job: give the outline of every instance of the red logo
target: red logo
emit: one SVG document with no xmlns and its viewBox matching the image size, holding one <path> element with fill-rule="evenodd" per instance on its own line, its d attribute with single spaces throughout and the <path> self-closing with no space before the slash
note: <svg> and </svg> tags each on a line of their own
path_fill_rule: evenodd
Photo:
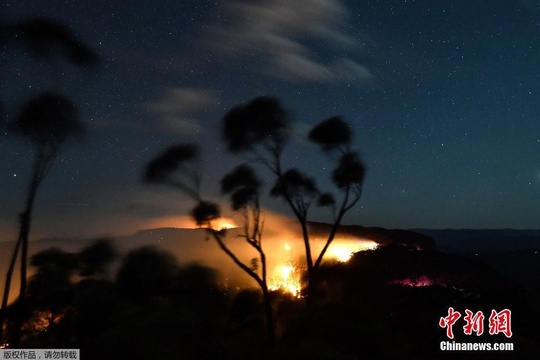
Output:
<svg viewBox="0 0 540 360">
<path fill-rule="evenodd" d="M 501 333 L 505 335 L 508 338 L 512 337 L 511 322 L 511 312 L 509 309 L 505 309 L 498 312 L 496 310 L 492 310 L 488 321 L 489 323 L 489 335 L 495 335 Z M 465 315 L 462 319 L 466 322 L 463 328 L 464 335 L 472 335 L 474 332 L 478 337 L 484 333 L 484 323 L 485 317 L 482 311 L 478 311 L 475 313 L 469 309 L 465 309 Z M 461 314 L 459 311 L 455 311 L 453 307 L 449 307 L 447 317 L 440 317 L 439 324 L 440 328 L 446 328 L 446 334 L 448 338 L 452 339 L 454 338 L 453 325 L 461 318 Z"/>
<path fill-rule="evenodd" d="M 483 334 L 484 330 L 484 316 L 482 311 L 478 311 L 477 313 L 473 315 L 473 312 L 468 309 L 465 310 L 466 315 L 464 318 L 467 324 L 463 327 L 465 335 L 471 335 L 474 331 L 478 337 Z"/>
<path fill-rule="evenodd" d="M 447 337 L 451 339 L 453 339 L 454 338 L 453 331 L 452 327 L 457 320 L 462 316 L 459 312 L 454 312 L 454 310 L 451 306 L 448 310 L 448 316 L 443 318 L 443 317 L 440 318 L 439 325 L 442 328 L 447 328 Z"/>
<path fill-rule="evenodd" d="M 505 309 L 497 313 L 494 309 L 493 309 L 489 318 L 489 334 L 492 335 L 502 333 L 508 338 L 512 337 L 511 324 L 511 310 Z"/>
</svg>

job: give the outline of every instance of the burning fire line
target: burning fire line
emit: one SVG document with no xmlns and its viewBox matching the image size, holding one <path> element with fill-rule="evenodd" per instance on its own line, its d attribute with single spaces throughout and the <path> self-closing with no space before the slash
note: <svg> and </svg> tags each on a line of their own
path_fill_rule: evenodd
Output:
<svg viewBox="0 0 540 360">
<path fill-rule="evenodd" d="M 293 296 L 298 298 L 300 297 L 301 287 L 299 275 L 300 275 L 294 262 L 291 258 L 291 253 L 292 247 L 287 243 L 283 246 L 286 253 L 286 259 L 285 263 L 276 267 L 274 271 L 274 276 L 270 278 L 269 285 L 269 290 L 276 291 L 281 290 L 289 293 Z"/>
<path fill-rule="evenodd" d="M 269 289 L 273 291 L 281 290 L 288 293 L 297 298 L 301 298 L 301 284 L 300 280 L 301 272 L 292 257 L 292 247 L 289 243 L 285 243 L 283 247 L 285 254 L 285 260 L 280 264 L 274 268 L 273 273 L 269 280 Z M 373 250 L 379 246 L 376 242 L 368 240 L 356 241 L 337 239 L 329 248 L 326 256 L 330 259 L 336 260 L 340 262 L 345 262 L 349 261 L 353 254 L 360 251 Z"/>
</svg>

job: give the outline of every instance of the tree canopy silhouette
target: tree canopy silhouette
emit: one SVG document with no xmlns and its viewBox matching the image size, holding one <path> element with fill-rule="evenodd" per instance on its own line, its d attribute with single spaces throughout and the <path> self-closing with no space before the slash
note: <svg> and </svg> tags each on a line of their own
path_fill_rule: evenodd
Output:
<svg viewBox="0 0 540 360">
<path fill-rule="evenodd" d="M 55 21 L 44 18 L 36 18 L 15 22 L 5 22 L 0 17 L 0 52 L 9 47 L 19 47 L 25 50 L 30 56 L 41 59 L 52 61 L 58 58 L 64 58 L 77 67 L 83 69 L 94 69 L 99 63 L 99 57 L 91 48 L 81 41 L 65 26 Z M 0 126 L 5 125 L 3 120 L 5 109 L 2 98 L 0 96 Z"/>
<path fill-rule="evenodd" d="M 341 117 L 332 117 L 321 122 L 309 132 L 308 139 L 313 142 L 321 146 L 324 151 L 331 151 L 342 146 L 346 147 L 350 145 L 352 133 L 348 125 L 343 120 Z"/>
<path fill-rule="evenodd" d="M 8 301 L 13 273 L 20 249 L 21 251 L 21 283 L 18 301 L 23 302 L 26 295 L 28 251 L 28 239 L 30 231 L 31 218 L 36 194 L 42 182 L 48 173 L 61 148 L 69 138 L 80 136 L 84 127 L 80 121 L 74 104 L 67 98 L 59 94 L 45 91 L 24 103 L 20 112 L 11 122 L 4 122 L 5 107 L 0 96 L 0 126 L 7 128 L 9 133 L 28 139 L 34 147 L 34 161 L 24 209 L 19 216 L 20 229 L 18 238 L 6 277 L 5 287 L 0 312 L 0 340 L 2 340 L 4 316 Z M 87 69 L 97 66 L 98 58 L 95 52 L 81 41 L 66 27 L 48 19 L 37 18 L 17 22 L 9 23 L 0 18 L 0 52 L 8 47 L 21 46 L 33 57 L 52 60 L 59 58 L 64 58 L 81 69 Z"/>
<path fill-rule="evenodd" d="M 223 119 L 223 136 L 230 151 L 238 153 L 248 150 L 259 144 L 265 147 L 269 150 L 278 149 L 283 146 L 288 138 L 289 131 L 287 115 L 280 105 L 277 99 L 270 97 L 260 97 L 246 104 L 239 105 L 228 112 Z"/>
<path fill-rule="evenodd" d="M 307 298 L 309 302 L 314 297 L 313 290 L 317 271 L 329 246 L 332 242 L 345 214 L 355 206 L 360 199 L 365 175 L 365 165 L 352 147 L 352 132 L 348 124 L 339 116 L 332 117 L 321 122 L 312 128 L 308 136 L 309 140 L 320 147 L 322 151 L 335 161 L 336 165 L 331 174 L 331 179 L 336 188 L 341 194 L 341 199 L 337 201 L 334 194 L 328 191 L 323 192 L 317 187 L 315 180 L 296 168 L 284 169 L 283 160 L 283 153 L 289 134 L 290 118 L 277 99 L 269 97 L 260 97 L 234 107 L 224 115 L 222 134 L 231 152 L 247 154 L 250 158 L 261 163 L 273 173 L 275 182 L 270 191 L 270 195 L 280 198 L 286 202 L 300 224 L 305 249 L 307 272 Z M 308 226 L 308 216 L 311 206 L 316 199 L 319 206 L 331 208 L 333 218 L 333 227 L 320 254 L 312 254 Z"/>
<path fill-rule="evenodd" d="M 46 93 L 28 101 L 24 106 L 20 114 L 8 127 L 13 133 L 29 138 L 35 149 L 35 156 L 24 211 L 19 215 L 20 225 L 19 236 L 7 276 L 2 308 L 6 307 L 9 296 L 10 282 L 19 248 L 22 248 L 21 263 L 21 284 L 19 297 L 23 300 L 26 293 L 28 245 L 28 239 L 30 231 L 31 217 L 36 195 L 41 184 L 48 174 L 63 144 L 72 136 L 79 136 L 82 132 L 83 126 L 80 121 L 74 104 L 64 97 L 50 93 Z"/>
<path fill-rule="evenodd" d="M 307 279 L 307 299 L 312 300 L 315 295 L 316 274 L 326 251 L 332 242 L 344 216 L 359 201 L 366 168 L 352 147 L 352 130 L 341 117 L 333 117 L 313 127 L 308 138 L 322 149 L 324 153 L 334 159 L 336 165 L 331 174 L 331 180 L 341 196 L 338 201 L 331 191 L 321 192 L 314 179 L 297 168 L 284 169 L 282 156 L 290 135 L 290 118 L 277 99 L 272 97 L 259 97 L 247 103 L 236 106 L 227 112 L 223 118 L 222 134 L 230 153 L 247 154 L 252 163 L 262 163 L 274 176 L 269 195 L 283 199 L 289 206 L 301 226 L 306 257 Z M 201 195 L 201 185 L 202 179 L 198 148 L 191 144 L 178 144 L 168 148 L 148 163 L 142 178 L 148 182 L 169 185 L 179 190 L 194 200 L 195 204 L 191 211 L 191 216 L 199 226 L 204 227 L 222 250 L 249 276 L 256 282 L 262 291 L 269 339 L 273 344 L 275 336 L 273 308 L 267 281 L 267 265 L 262 243 L 263 222 L 260 201 L 263 183 L 259 179 L 256 169 L 246 164 L 239 165 L 221 179 L 221 191 L 223 195 L 228 195 L 230 206 L 242 219 L 241 236 L 258 254 L 249 264 L 242 261 L 228 246 L 225 230 L 212 228 L 212 222 L 221 216 L 221 208 L 216 202 L 205 200 Z M 311 251 L 311 245 L 308 228 L 308 213 L 314 201 L 320 206 L 330 208 L 333 216 L 333 225 L 322 251 L 314 256 Z"/>
<path fill-rule="evenodd" d="M 54 58 L 60 56 L 64 57 L 73 64 L 81 68 L 89 69 L 95 67 L 99 61 L 98 57 L 92 49 L 82 42 L 77 39 L 67 27 L 49 19 L 43 18 L 32 19 L 11 23 L 0 22 L 0 45 L 5 46 L 22 46 L 30 55 L 40 58 Z"/>
<path fill-rule="evenodd" d="M 78 253 L 79 263 L 79 273 L 82 277 L 103 275 L 107 273 L 107 268 L 110 264 L 117 256 L 117 252 L 112 244 L 110 239 L 104 238 L 100 238 L 88 246 L 83 249 Z"/>
<path fill-rule="evenodd" d="M 169 253 L 152 246 L 146 246 L 132 251 L 126 255 L 120 268 L 117 273 L 116 280 L 118 286 L 120 290 L 131 299 L 137 299 L 144 301 L 156 297 L 165 296 L 170 292 L 172 288 L 179 269 L 175 258 Z"/>
<path fill-rule="evenodd" d="M 221 192 L 224 194 L 230 194 L 230 199 L 232 207 L 235 211 L 237 211 L 247 207 L 251 203 L 255 203 L 258 201 L 259 193 L 259 189 L 262 184 L 260 180 L 256 176 L 254 170 L 250 167 L 246 165 L 240 165 L 227 175 L 221 180 Z"/>
<path fill-rule="evenodd" d="M 214 202 L 203 199 L 200 193 L 200 187 L 202 179 L 199 167 L 198 150 L 195 145 L 187 144 L 178 144 L 170 147 L 151 161 L 147 166 L 143 175 L 143 179 L 149 182 L 165 184 L 173 187 L 181 191 L 195 201 L 195 205 L 192 209 L 190 214 L 198 226 L 204 227 L 220 248 L 240 268 L 257 283 L 263 294 L 264 304 L 269 340 L 272 345 L 275 340 L 273 313 L 267 280 L 267 268 L 266 257 L 262 244 L 262 221 L 259 201 L 261 181 L 257 178 L 253 169 L 246 165 L 242 165 L 235 168 L 221 180 L 221 190 L 224 195 L 230 195 L 230 207 L 241 216 L 243 224 L 240 237 L 255 250 L 257 257 L 253 258 L 249 264 L 244 263 L 227 245 L 227 235 L 225 230 L 213 228 L 212 222 L 221 217 L 221 207 Z"/>
<path fill-rule="evenodd" d="M 84 128 L 82 124 L 78 119 L 78 115 L 76 107 L 74 103 L 65 97 L 54 93 L 46 92 L 26 102 L 23 107 L 18 117 L 8 124 L 8 130 L 17 135 L 28 138 L 39 150 L 54 152 L 70 137 L 82 135 Z"/>
</svg>

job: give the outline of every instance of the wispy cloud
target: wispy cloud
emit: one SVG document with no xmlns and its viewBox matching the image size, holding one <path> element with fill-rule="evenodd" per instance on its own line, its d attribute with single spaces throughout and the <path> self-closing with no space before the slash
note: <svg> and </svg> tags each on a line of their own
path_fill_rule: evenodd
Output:
<svg viewBox="0 0 540 360">
<path fill-rule="evenodd" d="M 374 77 L 370 70 L 355 61 L 353 57 L 363 47 L 360 40 L 361 34 L 349 35 L 345 30 L 348 24 L 348 11 L 339 0 L 270 0 L 266 1 L 238 1 L 230 2 L 219 8 L 220 18 L 226 19 L 223 23 L 213 24 L 210 28 L 209 35 L 211 46 L 222 53 L 234 57 L 236 61 L 251 61 L 255 58 L 263 63 L 263 71 L 269 75 L 291 81 L 330 82 L 342 81 L 364 83 L 372 82 Z M 324 61 L 320 58 L 330 58 L 335 60 Z M 324 52 L 319 49 L 325 47 Z"/>
<path fill-rule="evenodd" d="M 208 89 L 176 88 L 168 88 L 158 99 L 147 104 L 149 109 L 159 114 L 160 118 L 159 125 L 160 129 L 172 132 L 176 134 L 187 135 L 203 131 L 203 127 L 199 123 L 196 116 L 209 107 L 214 106 L 220 101 L 215 91 Z"/>
<path fill-rule="evenodd" d="M 166 132 L 178 135 L 188 135 L 205 131 L 204 128 L 200 123 L 198 116 L 210 108 L 220 103 L 219 97 L 215 91 L 208 89 L 176 88 L 166 88 L 162 95 L 152 101 L 142 104 L 142 107 L 148 110 L 151 114 L 152 121 L 128 120 L 118 118 L 112 119 L 96 118 L 92 120 L 91 125 L 98 128 L 102 128 L 106 129 L 111 128 L 140 132 Z"/>
</svg>

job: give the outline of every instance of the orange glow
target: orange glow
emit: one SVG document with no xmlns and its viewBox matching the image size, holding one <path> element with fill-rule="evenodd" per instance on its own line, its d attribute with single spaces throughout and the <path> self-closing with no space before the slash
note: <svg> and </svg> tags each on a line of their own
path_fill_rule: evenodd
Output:
<svg viewBox="0 0 540 360">
<path fill-rule="evenodd" d="M 336 260 L 340 262 L 347 262 L 352 256 L 356 252 L 376 249 L 379 245 L 375 242 L 370 240 L 350 241 L 352 240 L 347 241 L 339 239 L 335 239 L 328 249 L 327 254 L 328 258 Z"/>
<path fill-rule="evenodd" d="M 269 289 L 273 291 L 279 290 L 290 293 L 293 297 L 301 298 L 301 271 L 293 260 L 297 256 L 302 255 L 297 253 L 298 250 L 289 243 L 285 243 L 277 249 L 284 249 L 281 251 L 278 250 L 276 255 L 277 265 L 270 271 L 269 282 Z M 336 260 L 340 262 L 347 262 L 355 252 L 370 250 L 377 248 L 378 244 L 373 241 L 364 239 L 336 238 L 329 247 L 325 255 L 325 259 L 330 260 Z M 319 242 L 320 250 L 316 244 L 314 247 L 314 252 L 318 251 L 322 250 L 322 243 Z"/>
<path fill-rule="evenodd" d="M 237 228 L 238 226 L 236 225 L 232 219 L 223 217 L 215 220 L 211 221 L 210 225 L 211 229 L 220 231 L 221 230 Z"/>
<path fill-rule="evenodd" d="M 280 267 L 281 277 L 285 280 L 289 279 L 294 271 L 294 267 L 291 265 L 285 265 Z"/>
<path fill-rule="evenodd" d="M 194 221 L 191 217 L 185 216 L 173 216 L 169 217 L 165 217 L 151 220 L 143 224 L 142 228 L 147 228 L 151 229 L 158 228 L 175 228 L 194 229 L 201 228 Z M 231 219 L 226 217 L 222 217 L 215 220 L 211 221 L 211 229 L 218 230 L 237 228 L 237 224 Z"/>
<path fill-rule="evenodd" d="M 168 228 L 195 228 L 194 221 L 188 216 L 170 216 L 166 217 L 162 217 L 148 220 L 139 225 L 139 229 L 145 229 Z"/>
<path fill-rule="evenodd" d="M 298 271 L 292 262 L 288 262 L 283 265 L 278 266 L 274 271 L 275 276 L 270 278 L 269 287 L 270 290 L 275 291 L 281 290 L 289 293 L 295 297 L 300 297 L 301 286 L 300 284 Z"/>
<path fill-rule="evenodd" d="M 289 243 L 285 243 L 283 246 L 285 256 L 284 257 L 283 263 L 275 267 L 273 271 L 273 276 L 270 276 L 269 281 L 269 289 L 273 291 L 277 291 L 279 290 L 290 293 L 293 297 L 300 297 L 301 288 L 300 279 L 300 274 L 291 258 L 292 247 Z"/>
</svg>

